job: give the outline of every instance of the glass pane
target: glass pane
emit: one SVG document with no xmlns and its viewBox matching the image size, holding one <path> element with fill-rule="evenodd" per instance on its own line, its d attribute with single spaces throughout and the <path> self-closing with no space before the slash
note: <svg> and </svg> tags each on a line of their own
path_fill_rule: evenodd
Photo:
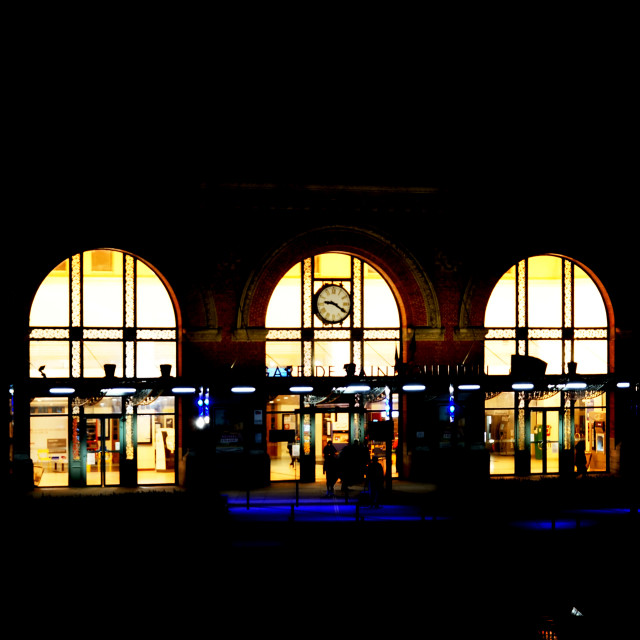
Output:
<svg viewBox="0 0 640 640">
<path fill-rule="evenodd" d="M 123 254 L 112 251 L 91 251 L 83 253 L 83 326 L 104 327 L 123 327 L 123 279 L 122 274 Z"/>
<path fill-rule="evenodd" d="M 600 407 L 595 407 L 586 410 L 586 429 L 584 434 L 586 446 L 587 468 L 589 472 L 606 471 L 607 446 L 606 423 L 606 412 L 604 408 Z"/>
<path fill-rule="evenodd" d="M 577 266 L 574 266 L 574 327 L 608 327 L 606 311 L 602 297 L 596 285 L 589 275 Z"/>
<path fill-rule="evenodd" d="M 562 327 L 562 259 L 552 256 L 539 256 L 534 258 L 530 258 L 528 262 L 528 323 L 530 327 Z"/>
<path fill-rule="evenodd" d="M 175 413 L 175 396 L 160 396 L 148 405 L 144 405 L 143 410 L 139 411 L 139 413 L 150 414 L 170 414 Z"/>
<path fill-rule="evenodd" d="M 104 364 L 116 364 L 115 377 L 123 377 L 123 343 L 119 341 L 83 341 L 83 375 L 86 377 L 104 377 L 105 373 L 104 368 Z"/>
<path fill-rule="evenodd" d="M 365 271 L 364 286 L 364 320 L 365 326 L 369 328 L 378 327 L 398 327 L 400 323 L 398 308 L 395 298 L 389 286 L 379 273 L 372 268 L 368 266 Z"/>
<path fill-rule="evenodd" d="M 529 355 L 540 359 L 547 363 L 546 374 L 551 375 L 558 375 L 563 373 L 562 368 L 562 340 L 529 340 L 528 345 Z"/>
<path fill-rule="evenodd" d="M 541 411 L 531 411 L 530 447 L 531 457 L 531 473 L 543 473 L 543 465 L 545 441 L 545 425 L 544 420 L 545 412 Z"/>
<path fill-rule="evenodd" d="M 113 397 L 105 396 L 98 402 L 94 404 L 92 403 L 88 403 L 83 406 L 84 415 L 93 414 L 122 414 L 122 407 L 123 399 L 120 397 Z"/>
<path fill-rule="evenodd" d="M 395 361 L 399 348 L 399 343 L 395 341 L 372 341 L 364 343 L 364 370 L 366 375 L 371 376 L 392 376 L 395 372 Z"/>
<path fill-rule="evenodd" d="M 175 327 L 176 323 L 173 305 L 165 285 L 153 271 L 138 259 L 137 263 L 136 314 L 136 323 L 138 327 Z"/>
<path fill-rule="evenodd" d="M 30 434 L 30 455 L 34 465 L 34 483 L 39 487 L 68 486 L 68 401 L 64 399 L 37 398 L 31 403 Z"/>
<path fill-rule="evenodd" d="M 485 327 L 516 327 L 516 267 L 514 266 L 501 278 L 492 292 L 488 302 L 485 314 Z"/>
<path fill-rule="evenodd" d="M 554 411 L 548 411 L 546 414 L 546 473 L 558 473 L 559 469 L 559 413 Z"/>
<path fill-rule="evenodd" d="M 161 375 L 160 364 L 167 364 L 172 365 L 171 375 L 177 375 L 176 368 L 176 346 L 174 342 L 147 342 L 139 341 L 136 346 L 137 350 L 136 363 L 136 375 L 141 378 L 152 377 L 158 377 Z"/>
<path fill-rule="evenodd" d="M 486 374 L 491 375 L 509 375 L 511 367 L 511 355 L 516 354 L 516 343 L 512 340 L 485 340 L 484 345 L 484 369 Z"/>
<path fill-rule="evenodd" d="M 291 328 L 301 326 L 301 267 L 298 263 L 282 278 L 274 290 L 268 306 L 266 317 L 266 327 Z"/>
<path fill-rule="evenodd" d="M 301 368 L 301 348 L 299 342 L 287 342 L 266 341 L 266 365 L 269 375 L 274 375 L 277 369 L 279 374 L 283 375 L 287 367 L 292 367 L 292 375 L 297 376 L 301 375 L 300 366 Z"/>
<path fill-rule="evenodd" d="M 29 322 L 32 327 L 42 326 L 55 327 L 64 327 L 69 326 L 69 292 L 68 259 L 53 270 L 40 285 L 32 304 Z"/>
<path fill-rule="evenodd" d="M 350 345 L 349 341 L 342 342 L 316 341 L 314 344 L 314 375 L 321 376 L 345 376 L 344 365 L 351 362 Z M 356 366 L 357 370 L 359 366 L 357 362 Z"/>
<path fill-rule="evenodd" d="M 161 396 L 152 403 L 143 407 L 139 407 L 136 421 L 137 439 L 138 481 L 141 484 L 173 484 L 176 480 L 176 447 L 175 398 L 171 396 Z"/>
<path fill-rule="evenodd" d="M 42 371 L 47 377 L 54 378 L 62 378 L 69 377 L 70 373 L 69 360 L 69 343 L 64 340 L 60 341 L 30 341 L 29 348 L 30 353 L 29 357 L 30 361 L 30 377 L 41 377 L 40 368 L 45 367 Z"/>
<path fill-rule="evenodd" d="M 298 396 L 277 396 L 269 405 L 267 412 L 268 435 L 267 440 L 267 450 L 270 460 L 271 480 L 293 480 L 299 477 L 299 469 L 297 459 L 293 457 L 293 445 L 299 441 L 299 417 L 295 412 L 300 408 L 300 401 Z"/>
<path fill-rule="evenodd" d="M 574 358 L 577 363 L 577 372 L 583 374 L 594 374 L 607 373 L 608 353 L 607 341 L 603 340 L 576 340 L 574 343 Z"/>
<path fill-rule="evenodd" d="M 515 430 L 514 411 L 509 409 L 486 410 L 485 445 L 489 452 L 490 460 L 490 475 L 515 474 Z"/>
<path fill-rule="evenodd" d="M 86 481 L 88 486 L 114 485 L 119 484 L 120 479 L 119 470 L 120 455 L 119 438 L 119 418 L 88 418 L 86 422 L 87 442 L 87 456 Z"/>
<path fill-rule="evenodd" d="M 315 256 L 314 271 L 315 278 L 349 278 L 351 275 L 351 258 L 348 254 L 332 253 L 328 253 Z"/>
</svg>

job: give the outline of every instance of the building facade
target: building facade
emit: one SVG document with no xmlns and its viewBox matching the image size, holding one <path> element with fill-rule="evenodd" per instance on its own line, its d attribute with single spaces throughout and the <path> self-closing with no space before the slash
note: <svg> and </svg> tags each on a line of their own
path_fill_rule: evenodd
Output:
<svg viewBox="0 0 640 640">
<path fill-rule="evenodd" d="M 139 214 L 98 225 L 74 226 L 76 232 L 16 242 L 9 266 L 18 277 L 9 296 L 11 342 L 5 374 L 9 397 L 9 425 L 6 450 L 7 483 L 17 486 L 127 486 L 176 484 L 201 487 L 258 486 L 285 480 L 323 481 L 323 450 L 329 441 L 340 451 L 351 444 L 382 460 L 388 485 L 396 478 L 429 481 L 577 473 L 576 451 L 584 451 L 588 473 L 635 473 L 631 456 L 637 422 L 636 324 L 628 281 L 635 260 L 605 235 L 571 226 L 553 230 L 469 215 L 478 202 L 454 203 L 438 189 L 328 186 L 285 188 L 268 185 L 202 185 L 194 196 L 164 206 L 173 210 L 168 223 Z"/>
</svg>

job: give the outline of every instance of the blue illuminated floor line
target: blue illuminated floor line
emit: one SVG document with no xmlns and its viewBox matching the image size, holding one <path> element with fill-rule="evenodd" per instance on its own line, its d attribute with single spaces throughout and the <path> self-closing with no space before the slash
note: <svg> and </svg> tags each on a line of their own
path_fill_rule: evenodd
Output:
<svg viewBox="0 0 640 640">
<path fill-rule="evenodd" d="M 290 521 L 325 521 L 342 522 L 362 520 L 371 522 L 378 521 L 422 521 L 449 520 L 449 518 L 423 512 L 417 506 L 397 505 L 384 505 L 380 508 L 374 508 L 356 503 L 337 500 L 319 503 L 314 501 L 297 503 L 290 501 L 273 502 L 267 501 L 249 502 L 237 500 L 228 504 L 228 511 L 235 521 L 285 522 Z M 510 522 L 512 527 L 535 531 L 576 529 L 590 527 L 605 519 L 616 516 L 630 515 L 630 509 L 618 508 L 608 509 L 582 509 L 565 511 L 556 516 L 516 519 Z"/>
<path fill-rule="evenodd" d="M 415 521 L 423 519 L 423 517 L 418 509 L 391 505 L 378 508 L 365 507 L 356 505 L 333 502 L 321 505 L 315 504 L 309 505 L 301 504 L 297 506 L 293 504 L 266 505 L 256 504 L 251 505 L 247 508 L 240 503 L 229 505 L 229 511 L 234 519 L 241 520 L 288 521 L 292 519 L 299 521 L 352 521 L 359 519 L 370 521 L 398 520 Z"/>
</svg>

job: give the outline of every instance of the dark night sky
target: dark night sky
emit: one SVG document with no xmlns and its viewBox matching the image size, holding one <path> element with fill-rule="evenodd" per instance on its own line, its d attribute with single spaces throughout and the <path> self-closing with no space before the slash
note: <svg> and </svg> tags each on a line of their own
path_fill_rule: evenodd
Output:
<svg viewBox="0 0 640 640">
<path fill-rule="evenodd" d="M 7 80 L 7 183 L 15 218 L 30 224 L 32 214 L 90 220 L 129 206 L 125 217 L 141 212 L 140 203 L 156 216 L 199 191 L 201 183 L 266 182 L 281 184 L 337 184 L 439 187 L 463 208 L 512 212 L 515 205 L 525 216 L 540 215 L 539 203 L 547 204 L 544 215 L 560 218 L 569 212 L 591 216 L 636 210 L 628 152 L 633 146 L 629 124 L 633 106 L 626 70 L 625 37 L 610 29 L 606 43 L 587 27 L 588 16 L 527 15 L 527 34 L 520 16 L 511 15 L 511 29 L 493 24 L 489 15 L 481 26 L 473 15 L 451 17 L 385 11 L 384 16 L 313 13 L 280 15 L 274 8 L 266 14 L 248 16 L 219 10 L 212 14 L 85 15 L 84 27 L 59 28 L 64 16 L 44 16 L 14 25 L 20 44 L 13 52 Z M 601 29 L 606 18 L 600 13 L 596 20 Z"/>
</svg>

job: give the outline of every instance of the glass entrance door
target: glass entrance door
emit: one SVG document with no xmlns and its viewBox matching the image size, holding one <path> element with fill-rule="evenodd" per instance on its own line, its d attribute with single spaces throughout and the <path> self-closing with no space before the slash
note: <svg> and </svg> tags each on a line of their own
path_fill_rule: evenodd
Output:
<svg viewBox="0 0 640 640">
<path fill-rule="evenodd" d="M 559 410 L 531 410 L 531 473 L 559 473 L 560 434 L 559 423 Z"/>
<path fill-rule="evenodd" d="M 120 435 L 119 430 L 120 422 L 119 418 L 109 417 L 95 417 L 86 418 L 87 457 L 86 462 L 86 486 L 101 486 L 118 485 L 120 481 L 119 449 Z"/>
</svg>

